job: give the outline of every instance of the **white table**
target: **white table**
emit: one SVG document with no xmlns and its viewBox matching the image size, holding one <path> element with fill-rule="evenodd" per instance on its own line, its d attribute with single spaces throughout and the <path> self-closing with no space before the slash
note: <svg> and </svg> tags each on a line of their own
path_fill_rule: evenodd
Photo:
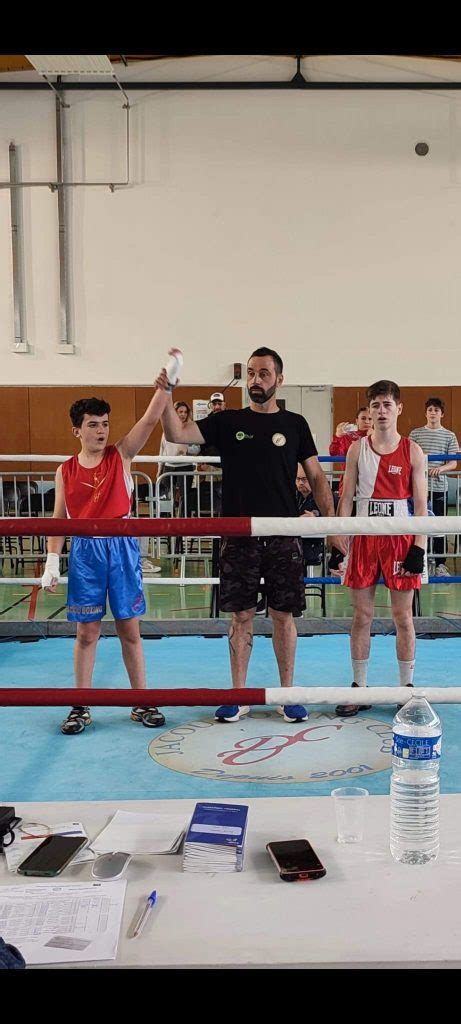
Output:
<svg viewBox="0 0 461 1024">
<path fill-rule="evenodd" d="M 389 852 L 389 799 L 384 796 L 367 798 L 365 839 L 360 845 L 340 846 L 335 839 L 333 800 L 327 797 L 227 800 L 250 805 L 245 866 L 242 873 L 215 875 L 183 874 L 181 856 L 132 859 L 126 874 L 128 884 L 117 961 L 82 966 L 130 968 L 397 968 L 416 967 L 459 968 L 461 964 L 461 795 L 449 795 L 441 799 L 442 843 L 438 861 L 419 867 L 394 864 Z M 16 804 L 16 809 L 25 821 L 52 822 L 81 819 L 92 839 L 116 809 L 183 813 L 186 822 L 196 801 L 192 800 L 164 801 L 36 803 Z M 327 869 L 326 877 L 318 881 L 285 883 L 280 880 L 264 848 L 268 841 L 304 837 L 308 837 Z M 153 887 L 158 891 L 158 902 L 142 935 L 135 940 L 127 937 L 131 923 Z M 91 865 L 69 867 L 60 879 L 90 880 Z M 31 879 L 7 874 L 4 862 L 0 869 L 0 883 L 30 884 Z"/>
</svg>

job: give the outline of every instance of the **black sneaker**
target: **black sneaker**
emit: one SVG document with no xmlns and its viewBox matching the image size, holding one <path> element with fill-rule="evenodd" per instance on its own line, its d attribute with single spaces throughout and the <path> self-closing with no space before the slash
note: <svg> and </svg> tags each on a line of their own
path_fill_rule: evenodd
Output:
<svg viewBox="0 0 461 1024">
<path fill-rule="evenodd" d="M 66 735 L 74 735 L 83 732 L 86 727 L 90 725 L 92 721 L 89 707 L 81 706 L 74 706 L 71 710 L 65 721 L 61 724 L 61 732 Z"/>
<path fill-rule="evenodd" d="M 338 717 L 352 717 L 357 715 L 361 711 L 371 710 L 372 705 L 344 704 L 336 705 L 335 712 Z M 352 688 L 358 688 L 358 684 L 354 682 L 352 684 Z"/>
<path fill-rule="evenodd" d="M 156 728 L 165 725 L 165 716 L 155 707 L 134 707 L 131 712 L 130 719 L 135 722 L 140 722 L 145 726 L 149 728 Z"/>
</svg>

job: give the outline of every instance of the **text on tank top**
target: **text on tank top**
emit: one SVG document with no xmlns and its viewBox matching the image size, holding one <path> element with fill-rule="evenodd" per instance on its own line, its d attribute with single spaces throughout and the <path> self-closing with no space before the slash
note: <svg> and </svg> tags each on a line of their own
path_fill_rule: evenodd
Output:
<svg viewBox="0 0 461 1024">
<path fill-rule="evenodd" d="M 96 517 L 111 519 L 130 516 L 133 485 L 131 477 L 126 474 L 121 456 L 116 446 L 112 445 L 106 448 L 103 459 L 98 466 L 90 468 L 82 467 L 76 455 L 62 465 L 62 474 L 64 486 L 64 494 L 67 514 L 69 518 L 83 519 Z"/>
<path fill-rule="evenodd" d="M 412 471 L 410 449 L 411 443 L 409 439 L 401 437 L 398 446 L 392 453 L 380 454 L 373 449 L 370 438 L 364 437 L 361 441 L 358 462 L 358 473 L 356 493 L 356 507 L 358 516 L 408 516 L 408 498 L 412 498 Z"/>
</svg>

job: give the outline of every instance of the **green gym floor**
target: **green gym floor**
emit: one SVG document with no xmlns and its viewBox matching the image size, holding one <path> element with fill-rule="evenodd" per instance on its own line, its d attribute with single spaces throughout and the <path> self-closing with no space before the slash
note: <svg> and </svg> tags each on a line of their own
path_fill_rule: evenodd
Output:
<svg viewBox="0 0 461 1024">
<path fill-rule="evenodd" d="M 157 585 L 157 576 L 150 576 L 153 582 L 145 586 L 147 610 L 144 619 L 151 620 L 198 618 L 208 618 L 210 610 L 211 588 L 202 584 L 181 586 L 177 582 L 170 585 Z M 0 578 L 0 622 L 33 620 L 66 619 L 66 587 L 61 585 L 53 596 L 21 582 L 22 572 L 18 572 L 15 584 L 3 585 Z M 421 593 L 421 611 L 424 616 L 433 616 L 447 614 L 461 614 L 461 587 L 455 584 L 446 584 L 442 582 L 423 586 Z M 333 618 L 347 617 L 351 615 L 351 604 L 347 588 L 331 585 L 326 590 L 327 616 Z M 376 597 L 376 616 L 382 618 L 390 617 L 390 603 L 388 589 L 380 585 Z M 187 577 L 208 577 L 210 572 L 210 561 L 196 560 L 187 562 Z M 321 617 L 321 605 L 319 597 L 307 597 L 306 618 Z M 173 574 L 171 561 L 165 559 L 158 561 L 162 568 L 160 578 L 178 579 Z M 450 574 L 458 573 L 456 559 L 449 558 L 447 564 Z M 24 576 L 35 575 L 34 567 L 26 562 Z M 4 567 L 4 575 L 11 576 L 14 571 L 8 560 Z M 109 609 L 107 617 L 111 618 Z"/>
</svg>

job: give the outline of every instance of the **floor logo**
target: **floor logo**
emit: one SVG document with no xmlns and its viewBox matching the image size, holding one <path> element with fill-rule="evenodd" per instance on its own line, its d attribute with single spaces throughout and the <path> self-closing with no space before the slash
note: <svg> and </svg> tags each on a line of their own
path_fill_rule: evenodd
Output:
<svg viewBox="0 0 461 1024">
<path fill-rule="evenodd" d="M 313 712 L 307 721 L 293 726 L 285 723 L 272 711 L 259 709 L 237 723 L 225 725 L 216 723 L 213 718 L 199 719 L 163 732 L 150 742 L 149 753 L 153 760 L 174 771 L 205 779 L 266 784 L 305 783 L 343 779 L 347 780 L 385 770 L 391 766 L 392 727 L 385 722 L 367 717 L 340 719 L 332 712 Z"/>
</svg>

